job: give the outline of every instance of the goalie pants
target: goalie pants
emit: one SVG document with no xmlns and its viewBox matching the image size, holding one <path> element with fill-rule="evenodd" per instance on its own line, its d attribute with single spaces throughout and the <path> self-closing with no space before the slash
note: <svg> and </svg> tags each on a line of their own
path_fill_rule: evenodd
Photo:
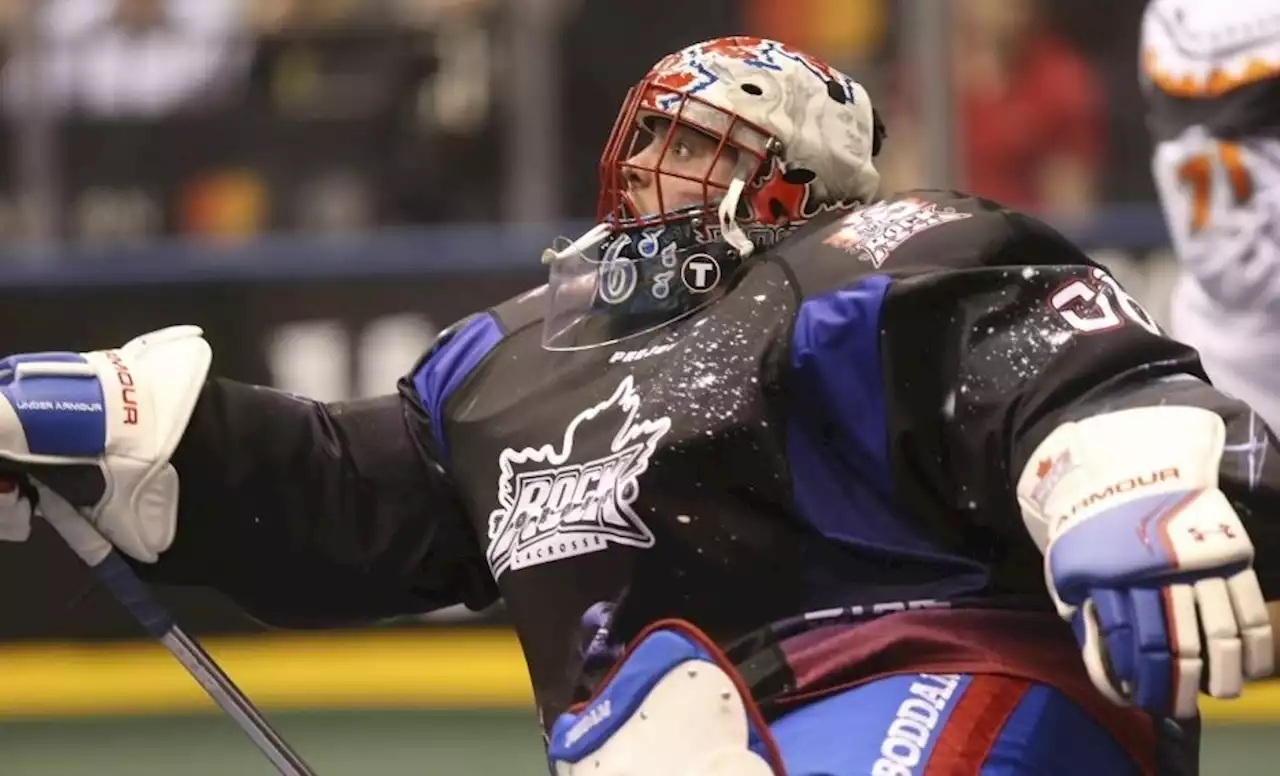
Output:
<svg viewBox="0 0 1280 776">
<path fill-rule="evenodd" d="M 1031 776 L 1136 776 L 1142 772 L 1113 737 L 1074 703 L 1052 688 L 1022 680 L 990 675 L 921 675 L 892 676 L 845 691 L 799 709 L 775 721 L 770 727 L 790 776 Z"/>
</svg>

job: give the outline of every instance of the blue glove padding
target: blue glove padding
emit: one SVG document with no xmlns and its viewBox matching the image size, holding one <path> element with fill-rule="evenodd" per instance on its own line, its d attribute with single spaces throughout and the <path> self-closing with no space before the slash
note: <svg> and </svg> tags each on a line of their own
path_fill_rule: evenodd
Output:
<svg viewBox="0 0 1280 776">
<path fill-rule="evenodd" d="M 1130 702 L 1155 713 L 1180 717 L 1194 717 L 1200 686 L 1216 697 L 1236 697 L 1246 679 L 1270 674 L 1272 660 L 1271 637 L 1265 602 L 1251 564 L 1254 549 L 1235 512 L 1218 488 L 1203 490 L 1177 490 L 1141 497 L 1101 510 L 1076 523 L 1068 524 L 1049 544 L 1046 560 L 1050 586 L 1082 645 L 1086 665 L 1095 682 L 1118 702 Z"/>
<path fill-rule="evenodd" d="M 95 462 L 106 450 L 107 423 L 104 389 L 97 369 L 81 354 L 68 352 L 50 352 L 14 355 L 0 360 L 0 397 L 15 414 L 18 425 L 5 424 L 0 456 L 10 461 L 25 463 L 74 463 L 76 458 Z"/>
<path fill-rule="evenodd" d="M 50 465 L 61 468 L 61 482 L 75 481 L 72 489 L 86 505 L 96 504 L 106 484 L 97 465 L 106 448 L 107 426 L 103 386 L 96 371 L 81 354 L 68 352 L 18 354 L 0 361 L 0 469 L 0 541 L 25 541 L 30 533 L 33 488 L 25 474 L 37 465 L 51 472 Z"/>
</svg>

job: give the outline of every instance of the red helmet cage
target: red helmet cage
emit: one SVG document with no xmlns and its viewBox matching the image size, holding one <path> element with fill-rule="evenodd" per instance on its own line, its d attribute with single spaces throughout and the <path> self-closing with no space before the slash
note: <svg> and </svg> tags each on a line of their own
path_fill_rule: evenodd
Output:
<svg viewBox="0 0 1280 776">
<path fill-rule="evenodd" d="M 763 128 L 698 96 L 661 83 L 670 75 L 650 74 L 629 91 L 600 160 L 600 190 L 598 202 L 597 219 L 602 222 L 611 217 L 628 227 L 664 225 L 672 220 L 663 199 L 662 176 L 684 179 L 698 184 L 702 187 L 703 201 L 700 214 L 707 218 L 715 214 L 720 194 L 727 190 L 727 186 L 712 181 L 711 176 L 717 163 L 728 148 L 753 156 L 758 160 L 752 176 L 768 157 L 769 152 L 749 147 L 733 140 L 741 126 L 761 137 L 761 148 L 772 150 L 777 144 L 773 136 Z M 715 155 L 702 176 L 688 175 L 661 169 L 677 124 L 692 128 L 718 140 Z M 657 118 L 668 118 L 672 123 L 651 168 L 631 161 L 641 148 L 639 144 L 643 130 L 638 120 L 643 112 Z M 658 205 L 657 214 L 638 213 L 629 195 L 625 173 L 627 169 L 647 172 L 655 176 Z M 689 118 L 686 109 L 690 104 L 698 105 L 698 112 L 709 110 L 723 115 L 727 120 L 722 130 Z M 682 213 L 681 218 L 689 217 L 690 213 Z"/>
</svg>

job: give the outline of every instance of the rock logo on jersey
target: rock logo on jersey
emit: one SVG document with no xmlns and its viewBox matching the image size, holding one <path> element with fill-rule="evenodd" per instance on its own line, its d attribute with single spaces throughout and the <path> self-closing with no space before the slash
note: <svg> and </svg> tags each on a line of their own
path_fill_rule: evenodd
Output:
<svg viewBox="0 0 1280 776">
<path fill-rule="evenodd" d="M 840 229 L 825 239 L 824 243 L 847 251 L 872 264 L 879 270 L 891 253 L 912 237 L 936 226 L 969 218 L 973 214 L 960 212 L 953 208 L 940 206 L 936 203 L 910 197 L 892 201 L 881 201 L 855 211 L 844 218 Z"/>
<path fill-rule="evenodd" d="M 639 482 L 661 438 L 670 430 L 670 418 L 637 419 L 640 400 L 630 376 L 622 381 L 609 399 L 578 414 L 567 425 L 559 451 L 549 444 L 538 448 L 506 449 L 499 456 L 498 508 L 490 514 L 486 557 L 495 580 L 505 572 L 604 550 L 611 544 L 645 548 L 653 546 L 654 536 L 632 508 L 639 494 Z M 608 454 L 584 460 L 575 460 L 575 447 L 593 449 L 597 440 L 608 440 Z"/>
</svg>

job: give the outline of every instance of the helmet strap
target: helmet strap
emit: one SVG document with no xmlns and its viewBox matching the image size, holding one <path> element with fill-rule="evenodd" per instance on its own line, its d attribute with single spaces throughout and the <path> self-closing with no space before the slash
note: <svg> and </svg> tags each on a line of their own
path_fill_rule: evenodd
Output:
<svg viewBox="0 0 1280 776">
<path fill-rule="evenodd" d="M 576 240 L 566 244 L 562 240 L 558 245 L 544 250 L 541 258 L 543 264 L 550 265 L 571 256 L 582 254 L 600 244 L 610 233 L 611 229 L 609 223 L 599 223 Z"/>
<path fill-rule="evenodd" d="M 718 207 L 718 214 L 723 240 L 736 250 L 742 259 L 749 257 L 754 251 L 755 245 L 738 224 L 737 217 L 738 207 L 749 180 L 755 171 L 751 167 L 752 157 L 743 154 L 738 161 L 733 177 Z"/>
</svg>

